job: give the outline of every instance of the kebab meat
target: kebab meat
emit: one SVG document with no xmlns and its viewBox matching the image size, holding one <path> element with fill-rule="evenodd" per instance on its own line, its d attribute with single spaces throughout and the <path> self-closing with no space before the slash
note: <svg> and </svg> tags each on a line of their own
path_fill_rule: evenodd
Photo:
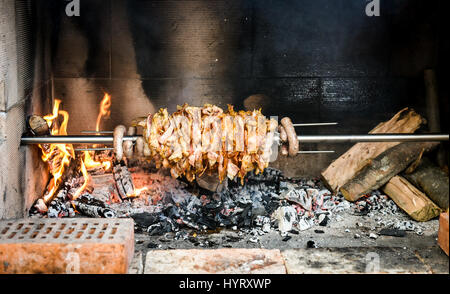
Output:
<svg viewBox="0 0 450 294">
<path fill-rule="evenodd" d="M 279 129 L 277 121 L 273 119 L 267 119 L 260 110 L 248 111 L 236 111 L 230 104 L 226 112 L 219 107 L 207 104 L 202 107 L 194 107 L 186 104 L 178 107 L 177 111 L 170 116 L 167 110 L 162 108 L 156 114 L 151 114 L 136 124 L 143 127 L 143 137 L 135 144 L 138 155 L 154 161 L 158 168 L 162 167 L 170 169 L 171 174 L 175 179 L 183 175 L 188 181 L 192 181 L 206 173 L 217 173 L 221 182 L 227 177 L 232 180 L 237 177 L 243 180 L 248 171 L 254 171 L 258 174 L 268 167 L 272 153 L 272 147 L 275 137 L 275 131 Z M 114 146 L 118 160 L 130 153 L 127 141 L 121 142 L 127 130 L 124 126 L 117 126 L 114 133 Z M 282 120 L 281 131 L 287 134 L 282 141 L 293 140 L 294 147 L 289 144 L 289 156 L 298 151 L 298 144 L 297 137 L 293 138 L 290 120 Z M 128 135 L 132 135 L 136 130 L 128 129 Z"/>
</svg>

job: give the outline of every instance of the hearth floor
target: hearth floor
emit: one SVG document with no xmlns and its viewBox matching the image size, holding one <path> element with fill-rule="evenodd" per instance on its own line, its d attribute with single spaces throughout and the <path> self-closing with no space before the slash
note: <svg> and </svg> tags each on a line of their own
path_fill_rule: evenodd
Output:
<svg viewBox="0 0 450 294">
<path fill-rule="evenodd" d="M 343 220 L 339 222 L 331 222 L 326 227 L 317 226 L 290 236 L 286 242 L 277 230 L 258 237 L 260 239 L 255 243 L 250 241 L 251 235 L 238 233 L 239 231 L 227 230 L 199 235 L 183 240 L 174 240 L 171 232 L 164 236 L 150 236 L 146 233 L 136 233 L 135 255 L 128 272 L 133 274 L 146 273 L 289 273 L 362 273 L 369 272 L 392 273 L 449 273 L 449 257 L 437 246 L 438 219 L 421 224 L 424 229 L 421 236 L 409 230 L 404 237 L 398 237 L 377 235 L 376 240 L 369 237 L 371 233 L 376 233 L 381 229 L 373 218 L 348 214 L 343 216 Z"/>
</svg>

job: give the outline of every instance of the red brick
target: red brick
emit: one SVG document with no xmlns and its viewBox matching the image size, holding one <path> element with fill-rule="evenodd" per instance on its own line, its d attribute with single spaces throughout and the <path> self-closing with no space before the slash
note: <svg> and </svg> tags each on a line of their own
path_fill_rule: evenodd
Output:
<svg viewBox="0 0 450 294">
<path fill-rule="evenodd" d="M 147 253 L 144 273 L 149 274 L 248 274 L 285 274 L 286 272 L 283 259 L 279 250 L 257 249 L 234 249 L 227 248 L 223 249 L 201 249 L 179 250 L 154 250 Z"/>
<path fill-rule="evenodd" d="M 438 237 L 438 243 L 439 245 L 446 254 L 449 255 L 449 215 L 447 211 L 446 213 L 442 213 L 440 216 L 440 221 Z"/>
<path fill-rule="evenodd" d="M 26 219 L 7 221 L 0 221 L 0 274 L 10 274 L 15 273 L 28 274 L 43 273 L 47 274 L 54 273 L 108 274 L 116 274 L 127 273 L 134 251 L 134 224 L 132 219 L 89 219 L 78 218 L 74 219 Z"/>
</svg>

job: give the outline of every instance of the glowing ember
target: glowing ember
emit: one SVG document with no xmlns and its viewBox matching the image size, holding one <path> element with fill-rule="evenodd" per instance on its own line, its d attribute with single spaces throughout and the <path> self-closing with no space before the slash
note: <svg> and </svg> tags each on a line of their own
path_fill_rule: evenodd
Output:
<svg viewBox="0 0 450 294">
<path fill-rule="evenodd" d="M 127 197 L 139 197 L 141 193 L 149 189 L 146 187 L 142 187 L 144 188 L 135 189 L 133 193 L 131 194 L 127 194 Z"/>
</svg>

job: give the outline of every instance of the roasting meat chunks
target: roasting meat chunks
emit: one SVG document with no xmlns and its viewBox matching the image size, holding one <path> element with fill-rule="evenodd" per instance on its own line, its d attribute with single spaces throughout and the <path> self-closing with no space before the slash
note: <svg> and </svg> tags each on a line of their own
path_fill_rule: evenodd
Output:
<svg viewBox="0 0 450 294">
<path fill-rule="evenodd" d="M 233 179 L 237 176 L 243 179 L 247 172 L 254 170 L 258 173 L 263 171 L 268 165 L 272 150 L 272 145 L 278 124 L 275 120 L 266 118 L 259 110 L 249 111 L 236 111 L 229 104 L 227 112 L 216 106 L 207 104 L 202 107 L 194 107 L 186 104 L 179 107 L 175 113 L 169 115 L 167 109 L 160 109 L 156 114 L 148 116 L 144 128 L 144 139 L 150 152 L 148 158 L 155 161 L 157 166 L 169 168 L 173 177 L 185 176 L 188 180 L 192 181 L 206 172 L 217 172 L 221 182 L 227 177 Z"/>
</svg>

